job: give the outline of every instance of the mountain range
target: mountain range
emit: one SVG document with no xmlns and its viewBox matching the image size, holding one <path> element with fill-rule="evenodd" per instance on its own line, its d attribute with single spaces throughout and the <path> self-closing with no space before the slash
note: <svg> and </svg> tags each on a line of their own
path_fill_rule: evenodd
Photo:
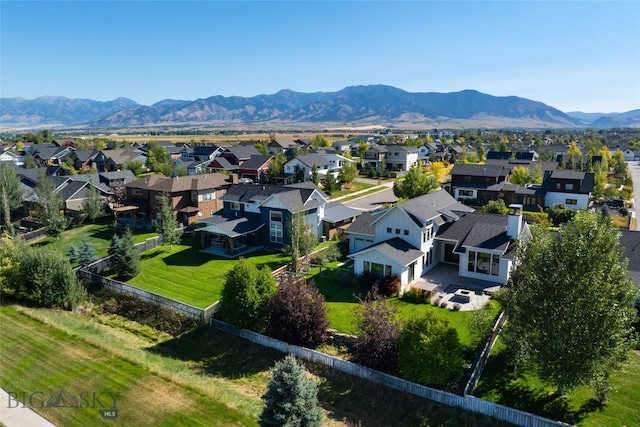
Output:
<svg viewBox="0 0 640 427">
<path fill-rule="evenodd" d="M 283 90 L 271 95 L 260 95 L 252 97 L 214 96 L 193 101 L 167 99 L 149 106 L 142 105 L 123 97 L 108 102 L 47 96 L 29 100 L 22 98 L 0 98 L 0 128 L 9 129 L 48 127 L 52 128 L 75 127 L 97 129 L 114 129 L 168 126 L 187 126 L 285 128 L 340 128 L 369 126 L 411 128 L 442 127 L 446 128 L 509 127 L 537 128 L 552 127 L 640 127 L 640 109 L 620 114 L 565 113 L 545 104 L 516 96 L 498 97 L 471 90 L 448 93 L 412 93 L 386 85 L 349 86 L 337 92 L 305 93 Z"/>
</svg>

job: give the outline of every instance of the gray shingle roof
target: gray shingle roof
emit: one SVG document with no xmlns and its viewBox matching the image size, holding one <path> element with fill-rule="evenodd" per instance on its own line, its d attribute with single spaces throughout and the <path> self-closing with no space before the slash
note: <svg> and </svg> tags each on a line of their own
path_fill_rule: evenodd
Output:
<svg viewBox="0 0 640 427">
<path fill-rule="evenodd" d="M 217 214 L 209 218 L 201 220 L 202 223 L 208 224 L 208 226 L 201 229 L 198 231 L 204 231 L 216 234 L 223 234 L 230 237 L 235 237 L 253 232 L 264 226 L 264 225 L 259 214 L 245 213 L 242 216 L 236 217 L 234 213 L 228 214 Z"/>
<path fill-rule="evenodd" d="M 375 234 L 375 228 L 372 224 L 379 216 L 381 212 L 369 212 L 365 211 L 360 214 L 356 219 L 350 226 L 347 231 L 347 233 L 352 234 L 361 234 L 365 235 L 374 236 Z"/>
<path fill-rule="evenodd" d="M 460 213 L 460 220 L 446 224 L 439 229 L 437 233 L 436 238 L 440 240 L 448 240 L 458 242 L 455 250 L 459 252 L 463 246 L 468 246 L 491 250 L 496 250 L 506 252 L 510 245 L 511 239 L 507 234 L 507 228 L 508 216 L 504 215 L 470 212 L 472 213 Z"/>
<path fill-rule="evenodd" d="M 254 154 L 249 157 L 249 159 L 242 163 L 241 168 L 246 169 L 256 169 L 260 168 L 274 156 Z"/>
<path fill-rule="evenodd" d="M 318 190 L 312 182 L 310 187 L 307 182 L 304 187 L 300 186 L 284 186 L 256 184 L 255 185 L 243 184 L 233 184 L 227 191 L 225 195 L 219 199 L 223 201 L 235 201 L 243 203 L 262 202 L 272 196 L 276 198 L 292 212 L 296 212 L 301 209 L 305 210 L 320 206 L 323 202 L 309 199 L 313 192 Z"/>
<path fill-rule="evenodd" d="M 395 261 L 405 266 L 410 264 L 419 258 L 424 255 L 424 253 L 402 239 L 395 236 L 394 238 L 374 244 L 360 252 L 368 251 L 367 252 L 374 250 Z"/>
<path fill-rule="evenodd" d="M 409 200 L 394 207 L 391 209 L 402 209 L 414 217 L 424 222 L 430 220 L 435 220 L 442 215 L 444 215 L 452 219 L 459 218 L 453 211 L 472 212 L 473 209 L 459 203 L 448 193 L 444 190 L 439 190 Z"/>
<path fill-rule="evenodd" d="M 451 171 L 451 175 L 477 176 L 478 177 L 499 177 L 505 174 L 504 171 L 504 167 L 501 165 L 494 165 L 484 164 L 486 165 L 466 164 L 456 163 Z"/>
<path fill-rule="evenodd" d="M 362 211 L 348 207 L 339 202 L 334 201 L 326 204 L 325 207 L 325 211 L 323 221 L 331 223 L 336 223 L 347 219 L 356 217 L 363 213 Z"/>
</svg>

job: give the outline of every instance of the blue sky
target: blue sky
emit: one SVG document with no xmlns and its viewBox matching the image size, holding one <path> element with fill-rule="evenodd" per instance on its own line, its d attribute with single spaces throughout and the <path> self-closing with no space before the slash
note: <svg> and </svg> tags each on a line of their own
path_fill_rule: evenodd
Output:
<svg viewBox="0 0 640 427">
<path fill-rule="evenodd" d="M 253 96 L 288 89 L 301 92 L 336 91 L 350 85 L 387 84 L 412 92 L 449 92 L 470 89 L 497 96 L 514 95 L 539 101 L 565 111 L 620 112 L 640 108 L 640 1 L 409 1 L 405 2 L 363 1 L 291 1 L 177 1 L 80 1 L 0 1 L 0 96 L 33 98 L 45 95 L 109 100 L 124 96 L 146 105 L 168 98 L 192 100 L 217 95 Z"/>
</svg>

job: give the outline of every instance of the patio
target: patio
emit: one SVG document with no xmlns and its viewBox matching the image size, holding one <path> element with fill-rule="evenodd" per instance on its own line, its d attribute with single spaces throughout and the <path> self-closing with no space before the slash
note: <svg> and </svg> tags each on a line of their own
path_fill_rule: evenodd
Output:
<svg viewBox="0 0 640 427">
<path fill-rule="evenodd" d="M 466 311 L 477 310 L 482 308 L 490 298 L 493 293 L 500 289 L 501 285 L 497 283 L 462 277 L 458 276 L 458 266 L 447 264 L 439 264 L 423 276 L 412 283 L 410 287 L 431 291 L 433 294 L 432 301 L 436 299 L 440 298 L 440 302 L 447 302 L 447 308 L 453 308 L 454 303 L 460 304 L 460 311 Z"/>
</svg>

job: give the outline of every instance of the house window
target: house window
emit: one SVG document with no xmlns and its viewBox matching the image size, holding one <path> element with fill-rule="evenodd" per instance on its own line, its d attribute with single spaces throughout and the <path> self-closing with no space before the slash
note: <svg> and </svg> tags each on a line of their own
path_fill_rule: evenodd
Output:
<svg viewBox="0 0 640 427">
<path fill-rule="evenodd" d="M 404 229 L 406 230 L 404 230 L 404 235 L 407 236 L 409 235 L 409 230 Z"/>
<path fill-rule="evenodd" d="M 377 276 L 382 277 L 383 275 L 384 270 L 384 266 L 383 264 L 375 263 L 371 263 L 371 272 Z"/>
<path fill-rule="evenodd" d="M 464 182 L 471 182 L 472 180 L 471 176 L 465 176 L 464 178 Z"/>
<path fill-rule="evenodd" d="M 369 272 L 371 268 L 371 265 L 369 261 L 363 261 L 363 271 L 365 272 Z"/>
<path fill-rule="evenodd" d="M 561 183 L 556 183 L 556 189 L 559 189 L 557 190 L 561 189 Z"/>
<path fill-rule="evenodd" d="M 565 190 L 572 191 L 574 188 L 574 184 L 572 183 L 568 183 L 566 184 L 565 185 Z"/>
<path fill-rule="evenodd" d="M 392 275 L 392 267 L 389 265 L 385 265 L 385 277 L 390 278 Z"/>
<path fill-rule="evenodd" d="M 207 193 L 203 194 L 203 201 L 208 201 L 212 200 L 212 193 Z"/>
<path fill-rule="evenodd" d="M 270 241 L 276 243 L 283 243 L 283 227 L 282 212 L 274 211 L 270 211 Z"/>
<path fill-rule="evenodd" d="M 143 194 L 143 190 L 141 189 L 133 188 L 132 191 L 132 195 L 137 196 L 142 196 Z"/>
<path fill-rule="evenodd" d="M 577 205 L 577 199 L 566 199 L 565 202 L 566 205 Z"/>
<path fill-rule="evenodd" d="M 496 254 L 485 253 L 473 251 L 469 251 L 468 265 L 467 270 L 471 272 L 496 276 L 499 276 L 499 268 L 500 256 Z"/>
<path fill-rule="evenodd" d="M 395 229 L 395 234 L 399 235 L 400 233 L 400 229 L 398 228 Z"/>
<path fill-rule="evenodd" d="M 239 202 L 232 202 L 234 201 L 230 202 L 230 208 L 233 210 L 240 210 L 240 206 Z"/>
<path fill-rule="evenodd" d="M 467 196 L 472 197 L 474 193 L 473 194 L 473 190 L 464 190 L 460 189 L 459 192 L 459 196 Z"/>
<path fill-rule="evenodd" d="M 387 227 L 386 230 L 387 233 L 392 233 L 392 231 L 391 227 Z"/>
</svg>

